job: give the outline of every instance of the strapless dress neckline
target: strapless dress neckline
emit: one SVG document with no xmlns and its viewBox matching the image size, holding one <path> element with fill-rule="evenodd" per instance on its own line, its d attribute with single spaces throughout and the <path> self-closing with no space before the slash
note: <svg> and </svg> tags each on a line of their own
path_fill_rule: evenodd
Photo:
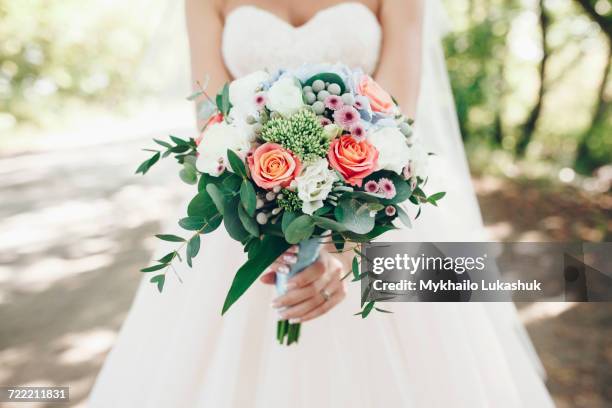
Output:
<svg viewBox="0 0 612 408">
<path fill-rule="evenodd" d="M 321 9 L 302 25 L 296 26 L 268 10 L 254 5 L 243 5 L 232 10 L 227 14 L 223 31 L 222 48 L 223 59 L 232 77 L 242 76 L 259 69 L 293 68 L 306 63 L 333 63 L 340 62 L 352 67 L 358 67 L 369 73 L 374 71 L 378 63 L 382 37 L 381 27 L 375 14 L 366 6 L 357 2 L 347 2 Z"/>
</svg>

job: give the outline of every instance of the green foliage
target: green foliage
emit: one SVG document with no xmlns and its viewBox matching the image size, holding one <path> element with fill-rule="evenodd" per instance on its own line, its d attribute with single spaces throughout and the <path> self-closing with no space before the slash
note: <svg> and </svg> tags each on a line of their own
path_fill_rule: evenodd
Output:
<svg viewBox="0 0 612 408">
<path fill-rule="evenodd" d="M 375 222 L 375 217 L 370 214 L 371 210 L 369 209 L 367 204 L 353 198 L 343 198 L 338 204 L 335 210 L 335 218 L 348 230 L 357 234 L 367 234 L 374 228 Z"/>
<path fill-rule="evenodd" d="M 541 13 L 540 2 L 522 2 L 515 0 L 446 0 L 446 5 L 453 23 L 453 29 L 445 40 L 447 63 L 462 134 L 472 154 L 501 150 L 512 159 L 515 155 L 514 150 L 521 141 L 531 141 L 526 150 L 526 159 L 538 163 L 546 162 L 550 169 L 571 165 L 576 156 L 575 169 L 587 173 L 610 161 L 612 147 L 607 141 L 612 130 L 612 121 L 606 111 L 610 98 L 612 75 L 604 76 L 609 44 L 612 40 L 612 13 L 604 7 L 596 7 L 597 0 L 558 2 L 543 2 L 547 25 L 546 48 L 542 49 L 542 21 L 535 20 L 530 24 L 524 23 L 527 15 L 536 17 Z M 547 63 L 543 78 L 539 78 L 543 52 L 547 53 Z M 537 91 L 541 82 L 544 86 L 543 99 L 539 101 Z M 525 126 L 532 119 L 534 126 Z M 554 177 L 558 174 L 553 170 L 550 175 Z M 533 109 L 540 103 L 541 109 Z"/>
<path fill-rule="evenodd" d="M 286 229 L 285 233 L 285 237 L 288 243 L 292 244 L 296 244 L 302 241 L 311 237 L 314 231 L 315 224 L 313 218 L 307 215 L 301 215 L 291 222 Z"/>
<path fill-rule="evenodd" d="M 262 137 L 265 141 L 277 143 L 290 150 L 302 160 L 307 161 L 313 160 L 319 157 L 325 157 L 329 148 L 330 142 L 324 135 L 323 128 L 320 123 L 315 114 L 309 110 L 303 110 L 287 118 L 280 117 L 269 120 L 264 126 L 262 132 Z"/>
<path fill-rule="evenodd" d="M 297 192 L 285 189 L 282 189 L 282 198 L 277 199 L 278 206 L 287 212 L 297 212 L 301 210 L 303 203 L 301 199 L 298 196 Z"/>
<path fill-rule="evenodd" d="M 100 101 L 112 97 L 116 100 L 136 90 L 132 80 L 136 69 L 144 54 L 147 28 L 143 18 L 138 19 L 129 13 L 128 2 L 109 7 L 104 0 L 93 0 L 86 3 L 75 0 L 49 1 L 43 0 L 14 1 L 10 0 L 0 0 L 0 39 L 0 112 L 18 122 L 41 122 L 75 99 L 84 102 Z"/>
<path fill-rule="evenodd" d="M 256 203 L 256 195 L 255 190 L 252 183 L 248 180 L 244 179 L 241 184 L 240 191 L 240 198 L 243 206 L 247 214 L 252 217 L 255 215 Z"/>
<path fill-rule="evenodd" d="M 237 272 L 225 300 L 222 310 L 222 314 L 226 313 L 229 309 L 246 291 L 264 271 L 270 265 L 285 251 L 289 248 L 289 244 L 283 239 L 279 237 L 267 236 L 263 238 L 261 245 L 257 246 L 253 254 L 249 254 L 249 259 Z"/>
</svg>

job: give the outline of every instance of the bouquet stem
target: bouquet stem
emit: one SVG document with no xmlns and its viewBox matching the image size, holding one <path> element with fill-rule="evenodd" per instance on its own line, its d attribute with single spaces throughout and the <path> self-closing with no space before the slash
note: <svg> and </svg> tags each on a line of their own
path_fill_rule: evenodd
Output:
<svg viewBox="0 0 612 408">
<path fill-rule="evenodd" d="M 299 323 L 292 324 L 287 320 L 283 320 L 277 322 L 277 339 L 281 345 L 282 344 L 290 345 L 298 342 L 300 333 L 301 324 Z"/>
<path fill-rule="evenodd" d="M 319 255 L 321 245 L 319 237 L 303 240 L 299 244 L 300 249 L 297 255 L 297 262 L 292 265 L 288 274 L 277 274 L 276 279 L 276 288 L 278 296 L 287 292 L 286 286 L 288 280 L 316 261 Z M 277 339 L 280 344 L 290 345 L 299 341 L 301 323 L 292 324 L 287 320 L 283 320 L 277 322 Z"/>
</svg>

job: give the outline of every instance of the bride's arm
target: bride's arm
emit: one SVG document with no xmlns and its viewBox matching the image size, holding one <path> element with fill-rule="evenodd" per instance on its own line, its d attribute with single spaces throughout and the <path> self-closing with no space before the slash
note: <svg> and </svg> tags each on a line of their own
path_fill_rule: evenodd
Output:
<svg viewBox="0 0 612 408">
<path fill-rule="evenodd" d="M 424 9 L 424 0 L 382 0 L 379 16 L 383 32 L 383 41 L 379 66 L 376 73 L 376 80 L 397 99 L 405 115 L 414 118 L 416 111 L 420 85 L 421 71 L 422 32 Z"/>
<path fill-rule="evenodd" d="M 191 59 L 191 70 L 194 89 L 197 88 L 196 81 L 201 81 L 206 75 L 210 76 L 208 86 L 209 94 L 216 94 L 223 84 L 230 79 L 229 75 L 223 63 L 221 52 L 221 43 L 223 24 L 223 19 L 220 5 L 218 0 L 185 0 L 186 17 Z"/>
</svg>

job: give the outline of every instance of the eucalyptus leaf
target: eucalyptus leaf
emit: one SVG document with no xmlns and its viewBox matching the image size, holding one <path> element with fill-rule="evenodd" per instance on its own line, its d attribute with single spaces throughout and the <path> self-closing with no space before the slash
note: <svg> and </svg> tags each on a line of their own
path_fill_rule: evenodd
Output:
<svg viewBox="0 0 612 408">
<path fill-rule="evenodd" d="M 188 216 L 200 216 L 208 219 L 219 213 L 217 208 L 211 197 L 208 192 L 205 190 L 199 192 L 189 203 L 187 208 L 187 212 Z"/>
<path fill-rule="evenodd" d="M 157 139 L 153 139 L 155 143 L 156 143 L 162 146 L 167 148 L 171 148 L 172 146 L 172 145 L 164 141 Z"/>
<path fill-rule="evenodd" d="M 156 234 L 158 235 L 154 235 L 161 240 L 167 241 L 170 242 L 184 242 L 187 241 L 183 238 L 175 235 L 169 234 Z"/>
<path fill-rule="evenodd" d="M 165 276 L 164 274 L 160 274 L 160 275 L 153 276 L 150 280 L 151 283 L 156 283 L 157 285 L 158 291 L 161 293 L 163 290 L 164 285 L 165 281 Z"/>
<path fill-rule="evenodd" d="M 189 216 L 179 220 L 179 226 L 187 230 L 192 231 L 196 231 L 201 229 L 205 226 L 206 222 L 205 218 L 201 216 Z"/>
<path fill-rule="evenodd" d="M 164 263 L 162 264 L 160 264 L 145 268 L 144 268 L 140 270 L 141 272 L 146 273 L 155 271 L 160 270 L 168 266 Z"/>
<path fill-rule="evenodd" d="M 232 171 L 239 176 L 246 179 L 247 175 L 245 165 L 243 161 L 235 152 L 230 149 L 227 150 L 227 155 Z"/>
<path fill-rule="evenodd" d="M 410 217 L 401 206 L 395 206 L 398 216 L 404 225 L 409 228 L 412 228 L 412 225 Z"/>
<path fill-rule="evenodd" d="M 256 205 L 256 193 L 254 188 L 252 184 L 248 179 L 244 179 L 241 186 L 240 191 L 240 197 L 242 205 L 246 211 L 249 216 L 252 217 L 255 215 Z"/>
<path fill-rule="evenodd" d="M 162 257 L 163 258 L 158 259 L 158 262 L 162 264 L 167 264 L 174 258 L 175 254 L 174 250 L 173 252 L 171 252 Z"/>
<path fill-rule="evenodd" d="M 244 227 L 239 217 L 238 210 L 240 206 L 239 198 L 235 198 L 230 200 L 225 203 L 224 212 L 224 224 L 225 228 L 230 236 L 237 241 L 242 242 L 246 241 L 250 235 L 248 231 Z"/>
<path fill-rule="evenodd" d="M 188 243 L 186 251 L 186 261 L 190 268 L 191 266 L 192 268 L 192 259 L 196 256 L 199 251 L 200 247 L 200 239 L 199 235 L 195 235 Z"/>
<path fill-rule="evenodd" d="M 287 228 L 285 232 L 285 237 L 287 241 L 291 244 L 296 244 L 303 240 L 310 238 L 314 231 L 315 224 L 313 218 L 307 215 L 301 215 L 291 222 Z"/>
<path fill-rule="evenodd" d="M 239 218 L 243 226 L 248 233 L 254 237 L 259 237 L 259 226 L 255 219 L 247 213 L 243 206 L 238 206 L 238 212 Z"/>
<path fill-rule="evenodd" d="M 283 233 L 286 233 L 286 230 L 291 222 L 297 218 L 297 213 L 286 211 L 283 214 L 282 218 L 281 227 Z"/>
<path fill-rule="evenodd" d="M 176 136 L 170 135 L 170 139 L 178 146 L 185 146 L 189 147 L 189 142 Z"/>
<path fill-rule="evenodd" d="M 228 175 L 224 178 L 220 186 L 222 190 L 230 195 L 234 195 L 238 193 L 240 188 L 243 181 L 243 178 L 233 173 L 227 172 Z"/>
<path fill-rule="evenodd" d="M 359 264 L 358 257 L 356 254 L 353 258 L 352 263 L 352 272 L 355 280 L 359 279 L 360 273 L 359 268 Z"/>
<path fill-rule="evenodd" d="M 206 185 L 206 191 L 215 205 L 218 211 L 221 215 L 225 215 L 224 212 L 225 211 L 226 199 L 225 197 L 217 185 L 211 183 Z"/>
<path fill-rule="evenodd" d="M 188 101 L 192 101 L 196 99 L 205 93 L 201 91 L 198 91 L 193 93 L 186 98 Z"/>
<path fill-rule="evenodd" d="M 358 234 L 365 234 L 369 232 L 374 228 L 375 222 L 375 218 L 371 216 L 367 204 L 364 204 L 353 198 L 347 198 L 341 200 L 335 210 L 336 219 L 345 226 L 347 230 L 351 231 Z"/>
<path fill-rule="evenodd" d="M 216 113 L 217 107 L 210 100 L 206 99 L 197 104 L 197 118 L 200 120 L 205 122 L 209 120 L 212 115 Z"/>
<path fill-rule="evenodd" d="M 371 301 L 367 303 L 362 312 L 362 318 L 364 318 L 365 319 L 370 313 L 374 307 L 375 303 L 374 301 Z"/>
<path fill-rule="evenodd" d="M 439 192 L 432 195 L 427 198 L 427 201 L 435 206 L 437 206 L 437 201 L 443 198 L 446 194 L 446 192 Z"/>
<path fill-rule="evenodd" d="M 159 160 L 161 155 L 159 151 L 153 155 L 153 156 L 141 163 L 139 167 L 137 168 L 136 173 L 137 174 L 139 173 L 146 174 L 151 167 Z"/>
<path fill-rule="evenodd" d="M 187 246 L 187 254 L 192 258 L 196 257 L 199 252 L 201 243 L 201 240 L 199 235 L 195 235 L 195 236 L 191 238 Z"/>
<path fill-rule="evenodd" d="M 317 226 L 326 230 L 330 230 L 340 232 L 348 230 L 343 224 L 331 219 L 318 216 L 313 216 L 312 218 Z"/>
<path fill-rule="evenodd" d="M 217 107 L 223 116 L 227 116 L 231 108 L 231 104 L 229 98 L 229 85 L 230 84 L 226 83 L 219 94 L 216 96 L 215 100 Z"/>
<path fill-rule="evenodd" d="M 185 167 L 179 171 L 179 176 L 184 183 L 191 185 L 195 185 L 198 181 L 196 172 L 192 170 L 187 167 Z"/>
</svg>

